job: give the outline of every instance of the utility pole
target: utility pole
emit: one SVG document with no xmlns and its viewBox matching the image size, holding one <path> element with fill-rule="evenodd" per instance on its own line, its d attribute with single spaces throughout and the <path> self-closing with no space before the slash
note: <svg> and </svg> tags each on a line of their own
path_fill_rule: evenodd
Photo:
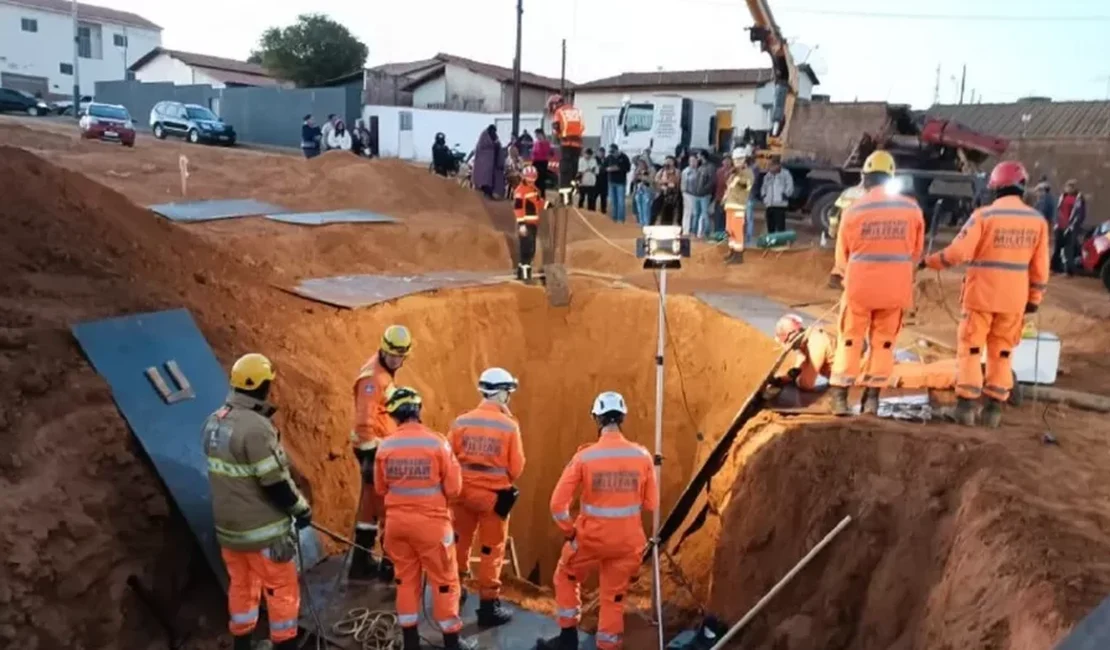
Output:
<svg viewBox="0 0 1110 650">
<path fill-rule="evenodd" d="M 73 114 L 75 118 L 80 118 L 80 96 L 79 57 L 79 45 L 80 41 L 79 34 L 78 7 L 77 0 L 72 0 L 71 5 L 71 11 L 73 38 L 73 59 L 72 63 L 73 73 Z"/>
<path fill-rule="evenodd" d="M 565 37 L 562 41 L 562 56 L 561 67 L 560 88 L 560 92 L 565 98 L 566 92 L 566 40 Z"/>
<path fill-rule="evenodd" d="M 964 98 L 966 79 L 967 66 L 964 64 L 962 69 L 962 73 L 961 77 L 959 95 L 959 104 L 964 104 Z"/>
<path fill-rule="evenodd" d="M 520 110 L 522 31 L 523 0 L 517 0 L 516 7 L 516 37 L 513 76 L 512 132 L 510 141 L 520 135 Z"/>
<path fill-rule="evenodd" d="M 942 66 L 938 63 L 936 74 L 936 78 L 934 90 L 933 103 L 934 105 L 939 104 L 940 98 L 941 67 Z"/>
</svg>

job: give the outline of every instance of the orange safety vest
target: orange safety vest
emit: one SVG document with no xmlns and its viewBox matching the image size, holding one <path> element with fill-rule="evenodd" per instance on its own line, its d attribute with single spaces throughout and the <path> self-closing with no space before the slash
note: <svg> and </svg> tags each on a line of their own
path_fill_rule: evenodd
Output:
<svg viewBox="0 0 1110 650">
<path fill-rule="evenodd" d="M 924 216 L 915 200 L 899 195 L 891 195 L 881 185 L 871 189 L 852 205 L 844 214 L 837 239 L 835 269 L 844 271 L 845 299 L 849 307 L 866 310 L 909 308 L 913 303 L 913 282 L 915 267 L 922 254 L 924 242 Z"/>
<path fill-rule="evenodd" d="M 350 435 L 352 443 L 360 450 L 368 450 L 377 447 L 381 440 L 391 434 L 396 427 L 396 423 L 385 410 L 385 402 L 394 389 L 393 374 L 382 364 L 379 352 L 366 362 L 360 370 L 353 386 L 353 395 L 355 403 L 355 412 L 352 430 Z"/>
<path fill-rule="evenodd" d="M 1023 313 L 1026 302 L 1038 305 L 1042 301 L 1049 274 L 1048 231 L 1046 221 L 1040 213 L 1027 206 L 1020 197 L 1006 196 L 976 210 L 965 224 L 956 239 L 945 249 L 929 257 L 925 262 L 930 268 L 939 269 L 966 263 L 968 267 L 962 293 L 961 304 L 968 310 L 998 313 Z"/>
<path fill-rule="evenodd" d="M 443 436 L 418 422 L 409 421 L 398 427 L 393 434 L 379 445 L 375 458 L 374 488 L 383 497 L 388 518 L 392 512 L 403 512 L 424 517 L 450 521 L 449 500 L 458 496 L 462 485 L 459 465 Z"/>
<path fill-rule="evenodd" d="M 544 208 L 546 201 L 535 184 L 528 182 L 523 182 L 514 189 L 514 213 L 517 224 L 535 224 L 539 222 L 539 214 Z"/>
<path fill-rule="evenodd" d="M 460 463 L 465 484 L 494 491 L 505 489 L 511 486 L 522 473 L 525 462 L 518 423 L 505 406 L 484 400 L 478 407 L 460 416 L 452 425 L 448 435 L 451 446 Z"/>
<path fill-rule="evenodd" d="M 584 123 L 581 111 L 572 105 L 564 104 L 555 111 L 553 118 L 561 144 L 568 146 L 581 147 L 584 133 Z"/>
</svg>

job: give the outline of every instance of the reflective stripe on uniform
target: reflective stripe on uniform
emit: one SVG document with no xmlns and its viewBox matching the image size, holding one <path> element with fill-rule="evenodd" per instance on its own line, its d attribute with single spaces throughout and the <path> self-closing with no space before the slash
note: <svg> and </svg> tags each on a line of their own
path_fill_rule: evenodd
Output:
<svg viewBox="0 0 1110 650">
<path fill-rule="evenodd" d="M 553 513 L 553 518 L 557 521 L 568 522 L 572 519 L 568 511 L 564 511 L 557 513 Z"/>
<path fill-rule="evenodd" d="M 853 377 L 842 375 L 832 375 L 829 380 L 830 384 L 834 386 L 852 386 L 855 382 L 855 378 Z"/>
<path fill-rule="evenodd" d="M 623 447 L 619 448 L 596 448 L 582 453 L 578 458 L 581 461 L 588 461 L 617 458 L 632 458 L 647 457 L 647 453 L 640 449 L 632 447 Z"/>
<path fill-rule="evenodd" d="M 906 254 L 890 254 L 868 253 L 860 253 L 858 254 L 852 254 L 849 259 L 849 262 L 866 262 L 893 263 L 912 262 L 911 256 Z"/>
<path fill-rule="evenodd" d="M 613 634 L 605 632 L 599 630 L 596 635 L 596 640 L 600 642 L 611 643 L 617 644 L 621 643 L 622 635 L 618 634 Z"/>
<path fill-rule="evenodd" d="M 261 476 L 282 469 L 276 457 L 272 455 L 254 463 L 233 463 L 214 457 L 208 457 L 208 471 L 213 474 L 235 478 L 252 478 Z"/>
<path fill-rule="evenodd" d="M 271 631 L 279 631 L 291 629 L 297 627 L 297 619 L 288 619 L 277 621 L 272 621 L 268 624 Z"/>
<path fill-rule="evenodd" d="M 409 627 L 417 624 L 419 619 L 417 614 L 398 614 L 397 618 L 398 624 L 404 627 Z"/>
<path fill-rule="evenodd" d="M 444 446 L 445 442 L 437 439 L 425 438 L 390 437 L 380 443 L 381 449 L 426 448 L 439 448 Z"/>
<path fill-rule="evenodd" d="M 641 506 L 637 505 L 622 507 L 606 507 L 584 504 L 582 507 L 582 512 L 587 515 L 602 518 L 621 518 L 639 515 L 641 512 Z"/>
<path fill-rule="evenodd" d="M 355 448 L 361 451 L 369 451 L 377 448 L 381 444 L 382 440 L 379 438 L 375 437 L 368 440 L 361 440 L 358 436 L 356 432 L 352 431 L 350 435 L 352 443 L 355 443 Z"/>
<path fill-rule="evenodd" d="M 557 608 L 557 616 L 563 618 L 577 618 L 579 615 L 579 608 L 575 607 L 576 608 Z"/>
<path fill-rule="evenodd" d="M 233 543 L 250 543 L 267 541 L 288 533 L 291 528 L 291 518 L 282 519 L 247 531 L 234 531 L 216 526 L 217 536 Z"/>
<path fill-rule="evenodd" d="M 508 471 L 506 468 L 494 467 L 472 463 L 465 463 L 461 464 L 461 469 L 480 473 L 494 475 L 501 475 L 508 476 Z"/>
<path fill-rule="evenodd" d="M 962 384 L 957 384 L 956 388 L 966 391 L 972 394 L 977 396 L 982 393 L 982 389 L 977 386 Z"/>
<path fill-rule="evenodd" d="M 1030 283 L 1030 288 L 1035 290 L 1039 290 L 1043 291 L 1047 289 L 1047 284 L 1043 283 Z"/>
<path fill-rule="evenodd" d="M 511 432 L 516 431 L 516 427 L 510 423 L 500 420 L 476 417 L 468 417 L 455 420 L 454 427 L 483 427 Z"/>
<path fill-rule="evenodd" d="M 248 625 L 257 622 L 259 612 L 258 608 L 254 608 L 244 613 L 232 613 L 230 616 L 231 623 L 239 625 Z"/>
<path fill-rule="evenodd" d="M 462 626 L 462 622 L 460 618 L 456 617 L 437 621 L 442 631 L 450 633 L 456 630 Z"/>
<path fill-rule="evenodd" d="M 984 392 L 992 392 L 998 395 L 1004 395 L 1009 392 L 1008 389 L 995 385 L 988 384 L 984 386 Z"/>
<path fill-rule="evenodd" d="M 389 493 L 401 496 L 433 496 L 442 494 L 441 486 L 419 487 L 389 486 Z"/>
<path fill-rule="evenodd" d="M 1041 213 L 1028 210 L 1000 208 L 991 208 L 980 212 L 981 216 L 985 217 L 996 216 L 1012 216 L 1033 218 L 1040 219 L 1045 219 Z"/>
<path fill-rule="evenodd" d="M 895 200 L 886 200 L 870 202 L 858 203 L 850 207 L 848 213 L 878 209 L 889 208 L 918 208 L 917 204 L 904 200 Z"/>
<path fill-rule="evenodd" d="M 968 263 L 968 267 L 983 268 L 1016 271 L 1024 271 L 1028 270 L 1028 263 L 994 261 L 976 260 Z"/>
</svg>

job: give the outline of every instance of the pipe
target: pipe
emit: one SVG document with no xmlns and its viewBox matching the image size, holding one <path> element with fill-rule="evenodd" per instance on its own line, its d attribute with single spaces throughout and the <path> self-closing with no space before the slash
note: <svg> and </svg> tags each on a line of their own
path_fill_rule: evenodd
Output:
<svg viewBox="0 0 1110 650">
<path fill-rule="evenodd" d="M 309 525 L 314 529 L 326 535 L 334 540 L 347 545 L 352 548 L 366 552 L 368 554 L 372 554 L 371 550 L 358 544 L 352 540 L 326 528 L 314 522 Z"/>
<path fill-rule="evenodd" d="M 776 584 L 730 629 L 722 639 L 712 646 L 711 650 L 722 650 L 727 642 L 742 630 L 766 605 L 781 590 L 827 545 L 852 521 L 852 517 L 848 515 L 816 545 Z"/>
</svg>

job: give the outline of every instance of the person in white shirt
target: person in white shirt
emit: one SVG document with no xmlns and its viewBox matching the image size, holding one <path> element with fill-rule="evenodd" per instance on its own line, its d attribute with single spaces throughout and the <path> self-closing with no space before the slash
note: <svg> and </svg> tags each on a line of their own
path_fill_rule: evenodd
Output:
<svg viewBox="0 0 1110 650">
<path fill-rule="evenodd" d="M 326 122 L 321 126 L 321 147 L 322 151 L 326 151 L 332 148 L 330 144 L 330 137 L 334 130 L 337 117 L 335 114 L 329 114 Z"/>
<path fill-rule="evenodd" d="M 327 146 L 329 150 L 351 151 L 352 147 L 352 137 L 342 120 L 336 120 L 332 131 L 327 135 Z"/>
<path fill-rule="evenodd" d="M 598 197 L 597 186 L 599 164 L 591 149 L 586 149 L 579 160 L 579 175 L 578 206 L 581 210 L 585 202 L 588 210 L 595 211 Z"/>
</svg>

